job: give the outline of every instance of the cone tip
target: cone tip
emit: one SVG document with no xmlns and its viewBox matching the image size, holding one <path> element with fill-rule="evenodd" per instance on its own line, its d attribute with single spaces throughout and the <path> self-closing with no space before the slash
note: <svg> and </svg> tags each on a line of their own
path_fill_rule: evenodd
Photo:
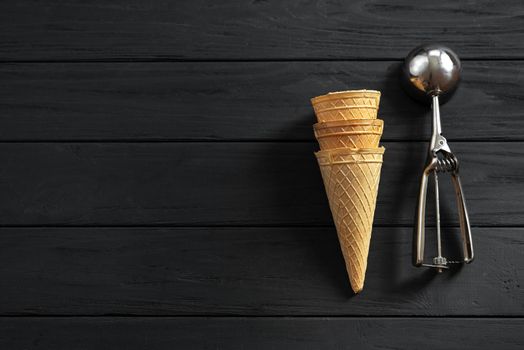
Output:
<svg viewBox="0 0 524 350">
<path fill-rule="evenodd" d="M 352 285 L 352 290 L 353 290 L 355 294 L 360 294 L 358 293 L 362 292 L 364 285 L 363 287 L 363 283 L 362 285 L 355 285 L 357 286 Z"/>
</svg>

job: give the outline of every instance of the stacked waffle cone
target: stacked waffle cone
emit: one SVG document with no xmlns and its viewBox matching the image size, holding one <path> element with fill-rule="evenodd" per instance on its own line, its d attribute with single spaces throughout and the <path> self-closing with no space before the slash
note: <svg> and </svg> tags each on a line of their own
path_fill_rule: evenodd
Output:
<svg viewBox="0 0 524 350">
<path fill-rule="evenodd" d="M 318 122 L 314 127 L 315 135 L 319 143 L 320 149 L 316 154 L 344 259 L 352 289 L 356 294 L 363 290 L 370 243 L 384 148 L 378 146 L 383 129 L 383 121 L 377 118 L 380 96 L 380 92 L 369 90 L 356 90 L 330 93 L 326 95 L 316 97 L 311 100 Z"/>
</svg>

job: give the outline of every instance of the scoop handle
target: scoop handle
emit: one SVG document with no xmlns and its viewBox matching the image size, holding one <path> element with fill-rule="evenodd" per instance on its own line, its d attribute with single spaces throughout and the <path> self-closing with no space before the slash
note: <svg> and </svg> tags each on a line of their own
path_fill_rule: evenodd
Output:
<svg viewBox="0 0 524 350">
<path fill-rule="evenodd" d="M 417 209 L 416 214 L 416 224 L 414 228 L 413 239 L 412 264 L 417 267 L 422 266 L 424 258 L 425 232 L 425 220 L 426 202 L 428 182 L 429 172 L 426 167 L 422 175 L 419 192 Z"/>
<path fill-rule="evenodd" d="M 470 223 L 460 178 L 458 172 L 452 172 L 452 182 L 454 187 L 459 217 L 460 227 L 463 244 L 463 248 L 464 260 L 465 263 L 471 263 L 474 258 L 474 253 L 472 241 L 472 237 Z"/>
</svg>

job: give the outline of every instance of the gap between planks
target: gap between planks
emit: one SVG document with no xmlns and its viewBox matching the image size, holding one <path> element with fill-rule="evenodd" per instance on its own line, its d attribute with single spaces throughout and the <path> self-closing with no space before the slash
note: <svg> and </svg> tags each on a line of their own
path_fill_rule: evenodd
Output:
<svg viewBox="0 0 524 350">
<path fill-rule="evenodd" d="M 295 58 L 250 58 L 246 59 L 230 58 L 206 59 L 191 58 L 183 59 L 171 58 L 131 59 L 108 59 L 110 58 L 65 60 L 60 59 L 48 60 L 0 60 L 0 64 L 66 64 L 89 63 L 250 63 L 293 62 L 385 62 L 402 62 L 403 59 L 396 57 L 367 57 L 345 58 L 307 58 L 297 57 Z M 476 62 L 496 61 L 515 62 L 524 61 L 524 56 L 510 57 L 498 57 L 494 56 L 485 58 L 473 57 L 461 58 L 461 61 Z"/>
<path fill-rule="evenodd" d="M 480 315 L 476 316 L 468 315 L 439 315 L 435 316 L 417 315 L 389 315 L 387 314 L 379 316 L 332 315 L 328 314 L 324 315 L 261 315 L 252 314 L 232 315 L 211 314 L 207 315 L 152 315 L 130 314 L 112 314 L 96 315 L 80 314 L 76 315 L 64 314 L 48 314 L 1 315 L 0 313 L 0 318 L 13 319 L 17 318 L 22 319 L 28 319 L 32 318 L 39 319 L 51 319 L 55 318 L 59 319 L 70 318 L 116 318 L 114 319 L 123 318 L 158 319 L 166 319 L 170 318 L 187 319 L 243 319 L 247 318 L 256 319 L 344 319 L 370 319 L 368 320 L 378 319 L 382 320 L 389 319 L 401 320 L 402 319 L 477 319 L 488 319 L 492 320 L 499 319 L 520 319 L 524 320 L 524 316 L 518 315 Z"/>
<path fill-rule="evenodd" d="M 305 143 L 307 144 L 316 143 L 316 140 L 306 139 L 302 140 L 272 139 L 146 139 L 122 138 L 124 139 L 46 139 L 24 140 L 6 139 L 0 140 L 0 144 L 50 144 L 54 143 L 59 144 L 75 143 L 80 144 L 110 143 L 121 144 L 143 144 L 147 143 L 156 144 L 164 143 L 168 144 L 173 143 L 259 143 L 263 144 L 272 143 L 283 143 L 296 144 Z M 502 140 L 492 139 L 487 140 L 471 139 L 459 139 L 447 138 L 447 142 L 458 143 L 519 143 L 524 142 L 524 136 L 523 138 L 501 139 Z M 418 143 L 429 142 L 429 139 L 409 139 L 403 140 L 383 138 L 380 142 L 395 143 Z"/>
<path fill-rule="evenodd" d="M 155 228 L 170 229 L 208 229 L 227 228 L 236 229 L 240 228 L 255 229 L 263 228 L 274 229 L 301 228 L 317 229 L 328 228 L 334 228 L 334 225 L 275 225 L 223 225 L 219 224 L 215 225 L 177 225 L 173 224 L 129 225 L 87 225 L 51 225 L 39 224 L 37 225 L 0 225 L 0 229 L 75 229 L 127 229 L 131 228 L 136 229 L 151 229 Z M 504 229 L 519 229 L 524 228 L 524 225 L 471 225 L 471 229 L 487 229 L 491 228 Z M 413 228 L 415 225 L 395 224 L 376 224 L 372 228 Z M 457 225 L 441 225 L 441 228 L 447 229 L 452 228 L 458 228 L 461 226 Z M 435 226 L 427 224 L 426 228 L 434 228 Z"/>
</svg>

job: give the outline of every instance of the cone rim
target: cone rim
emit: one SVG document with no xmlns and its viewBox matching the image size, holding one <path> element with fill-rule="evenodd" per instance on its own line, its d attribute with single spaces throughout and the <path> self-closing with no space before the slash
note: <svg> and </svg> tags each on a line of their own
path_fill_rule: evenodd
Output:
<svg viewBox="0 0 524 350">
<path fill-rule="evenodd" d="M 334 137 L 341 137 L 353 135 L 377 135 L 381 136 L 382 135 L 382 131 L 381 130 L 377 131 L 371 130 L 363 130 L 359 131 L 344 131 L 327 133 L 323 134 L 319 134 L 315 133 L 317 140 L 325 138 Z"/>
<path fill-rule="evenodd" d="M 349 98 L 359 97 L 364 98 L 371 98 L 377 100 L 377 110 L 381 94 L 381 92 L 377 90 L 372 90 L 362 89 L 360 90 L 349 90 L 330 92 L 327 94 L 322 95 L 311 98 L 311 103 L 314 105 L 322 102 L 329 101 L 334 99 Z"/>
<path fill-rule="evenodd" d="M 316 130 L 320 130 L 328 128 L 338 127 L 351 126 L 378 126 L 383 127 L 384 123 L 383 119 L 347 119 L 343 120 L 339 120 L 319 122 L 315 123 L 312 127 Z"/>
</svg>

